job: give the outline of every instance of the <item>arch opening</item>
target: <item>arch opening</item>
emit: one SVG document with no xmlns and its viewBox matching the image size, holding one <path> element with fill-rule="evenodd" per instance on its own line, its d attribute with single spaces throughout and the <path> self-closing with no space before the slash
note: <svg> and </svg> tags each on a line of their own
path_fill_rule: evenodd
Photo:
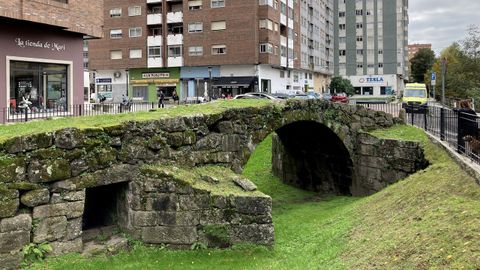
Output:
<svg viewBox="0 0 480 270">
<path fill-rule="evenodd" d="M 348 195 L 352 194 L 353 163 L 351 159 L 350 154 L 343 142 L 331 129 L 324 125 L 313 121 L 299 121 L 284 126 L 276 130 L 277 136 L 274 136 L 272 148 L 272 157 L 273 173 L 285 183 L 304 189 L 326 194 Z"/>
</svg>

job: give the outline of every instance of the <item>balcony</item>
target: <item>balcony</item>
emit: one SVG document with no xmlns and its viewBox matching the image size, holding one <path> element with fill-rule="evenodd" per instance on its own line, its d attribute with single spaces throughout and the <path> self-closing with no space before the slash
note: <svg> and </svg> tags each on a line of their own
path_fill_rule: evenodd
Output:
<svg viewBox="0 0 480 270">
<path fill-rule="evenodd" d="M 182 23 L 183 21 L 183 12 L 179 11 L 177 12 L 171 12 L 167 13 L 167 22 L 170 23 Z"/>
<path fill-rule="evenodd" d="M 169 34 L 167 37 L 167 45 L 182 45 L 183 43 L 183 34 Z"/>
<path fill-rule="evenodd" d="M 182 67 L 183 65 L 183 57 L 181 56 L 177 57 L 168 57 L 168 67 Z"/>
<path fill-rule="evenodd" d="M 147 44 L 149 47 L 152 46 L 162 46 L 162 36 L 148 36 L 147 43 Z"/>
<path fill-rule="evenodd" d="M 147 25 L 157 25 L 162 24 L 162 14 L 148 14 L 147 17 Z"/>
<path fill-rule="evenodd" d="M 147 0 L 147 4 L 153 4 L 162 3 L 162 0 Z"/>
<path fill-rule="evenodd" d="M 163 66 L 162 62 L 163 58 L 159 57 L 157 58 L 148 58 L 148 68 L 164 67 Z"/>
<path fill-rule="evenodd" d="M 286 67 L 287 65 L 287 58 L 285 57 L 281 57 L 281 62 L 280 60 L 281 63 L 279 64 L 283 67 Z"/>
</svg>

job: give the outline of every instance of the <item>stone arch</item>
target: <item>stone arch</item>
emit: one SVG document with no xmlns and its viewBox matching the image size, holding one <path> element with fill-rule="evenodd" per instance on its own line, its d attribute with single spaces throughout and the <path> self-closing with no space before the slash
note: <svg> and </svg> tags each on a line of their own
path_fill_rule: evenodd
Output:
<svg viewBox="0 0 480 270">
<path fill-rule="evenodd" d="M 277 176 L 284 182 L 300 188 L 325 193 L 330 193 L 346 195 L 351 195 L 352 193 L 350 189 L 352 185 L 354 174 L 353 164 L 351 154 L 340 137 L 330 128 L 318 121 L 306 120 L 293 121 L 276 129 L 273 139 L 272 152 L 272 169 L 275 175 Z"/>
</svg>

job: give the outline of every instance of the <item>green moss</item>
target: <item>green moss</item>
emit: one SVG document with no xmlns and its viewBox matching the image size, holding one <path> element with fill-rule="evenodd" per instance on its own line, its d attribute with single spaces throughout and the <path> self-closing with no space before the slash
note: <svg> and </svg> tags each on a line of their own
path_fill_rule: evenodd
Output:
<svg viewBox="0 0 480 270">
<path fill-rule="evenodd" d="M 223 248 L 227 247 L 231 245 L 231 241 L 228 229 L 229 228 L 225 225 L 207 225 L 203 227 L 203 231 L 205 235 L 208 240 L 210 246 Z"/>
<path fill-rule="evenodd" d="M 169 164 L 155 164 L 153 165 L 145 165 L 141 167 L 141 172 L 147 175 L 154 176 L 165 179 L 166 178 L 177 183 L 185 186 L 186 185 L 190 186 L 195 189 L 207 191 L 214 195 L 230 195 L 253 196 L 267 196 L 258 191 L 251 192 L 247 192 L 233 182 L 233 179 L 239 176 L 229 169 L 224 167 L 214 165 L 190 168 L 177 167 Z M 207 177 L 218 179 L 218 183 L 213 183 L 210 181 L 203 181 Z"/>
<path fill-rule="evenodd" d="M 24 181 L 20 182 L 7 183 L 6 186 L 10 189 L 14 189 L 23 191 L 27 191 L 32 190 L 39 189 L 43 188 L 43 186 L 39 184 L 32 183 Z"/>
</svg>

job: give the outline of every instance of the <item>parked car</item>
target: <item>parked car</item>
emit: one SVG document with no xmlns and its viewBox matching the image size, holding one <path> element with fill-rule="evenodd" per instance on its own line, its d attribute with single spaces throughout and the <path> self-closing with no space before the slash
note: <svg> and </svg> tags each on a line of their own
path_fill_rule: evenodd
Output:
<svg viewBox="0 0 480 270">
<path fill-rule="evenodd" d="M 299 99 L 313 99 L 315 98 L 306 94 L 298 94 L 294 96 L 294 98 Z"/>
<path fill-rule="evenodd" d="M 307 94 L 310 98 L 315 99 L 321 99 L 322 97 L 322 95 L 321 94 L 317 92 L 316 92 L 311 91 L 307 92 Z"/>
<path fill-rule="evenodd" d="M 287 94 L 279 93 L 275 93 L 273 94 L 269 94 L 272 96 L 278 99 L 288 99 L 293 97 Z"/>
<path fill-rule="evenodd" d="M 329 93 L 323 93 L 322 95 L 322 99 L 327 101 L 331 101 L 332 99 L 332 95 Z"/>
<path fill-rule="evenodd" d="M 348 96 L 344 93 L 338 93 L 333 96 L 332 95 L 331 101 L 334 102 L 348 103 Z"/>
<path fill-rule="evenodd" d="M 236 95 L 233 99 L 260 99 L 260 97 L 254 95 L 248 94 L 238 94 L 240 95 Z"/>
<path fill-rule="evenodd" d="M 261 92 L 248 92 L 250 93 L 246 93 L 246 95 L 252 95 L 262 99 L 268 99 L 272 100 L 277 99 L 276 97 L 270 94 Z"/>
</svg>

